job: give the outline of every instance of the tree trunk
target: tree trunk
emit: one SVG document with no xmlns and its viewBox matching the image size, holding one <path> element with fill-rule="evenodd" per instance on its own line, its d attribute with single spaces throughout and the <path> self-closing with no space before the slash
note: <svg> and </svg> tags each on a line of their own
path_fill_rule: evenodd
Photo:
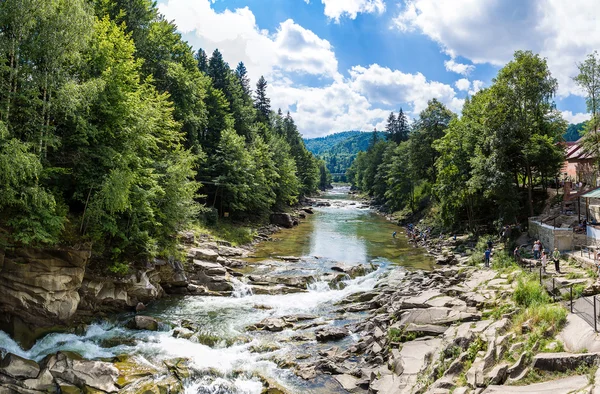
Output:
<svg viewBox="0 0 600 394">
<path fill-rule="evenodd" d="M 528 181 L 527 183 L 528 197 L 528 202 L 529 212 L 530 216 L 534 216 L 533 206 L 532 191 L 532 174 L 530 166 L 528 162 L 527 167 L 527 177 L 526 177 Z"/>
</svg>

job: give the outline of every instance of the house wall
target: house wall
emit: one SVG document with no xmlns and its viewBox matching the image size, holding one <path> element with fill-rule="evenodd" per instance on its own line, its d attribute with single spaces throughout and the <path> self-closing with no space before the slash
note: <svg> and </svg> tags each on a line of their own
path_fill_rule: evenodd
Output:
<svg viewBox="0 0 600 394">
<path fill-rule="evenodd" d="M 552 250 L 556 247 L 561 251 L 571 250 L 573 248 L 574 236 L 573 230 L 571 228 L 565 229 L 561 228 L 557 228 L 541 223 L 534 218 L 529 218 L 529 235 L 534 238 L 540 240 L 546 250 Z"/>
</svg>

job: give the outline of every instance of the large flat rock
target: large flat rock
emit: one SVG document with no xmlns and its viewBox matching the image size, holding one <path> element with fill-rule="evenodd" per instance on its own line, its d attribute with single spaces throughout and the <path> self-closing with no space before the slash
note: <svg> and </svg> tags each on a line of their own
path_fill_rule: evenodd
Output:
<svg viewBox="0 0 600 394">
<path fill-rule="evenodd" d="M 588 392 L 586 391 L 581 391 L 589 386 L 589 381 L 587 376 L 574 376 L 566 378 L 551 381 L 524 386 L 522 386 L 490 385 L 482 394 L 489 394 L 496 393 L 500 394 L 507 393 L 521 393 L 542 394 L 546 393 L 551 394 L 581 392 Z"/>
<path fill-rule="evenodd" d="M 600 337 L 588 323 L 576 314 L 569 314 L 567 317 L 567 322 L 563 330 L 559 333 L 558 338 L 564 343 L 565 349 L 571 352 L 580 352 L 585 349 L 589 352 L 600 352 Z"/>
<path fill-rule="evenodd" d="M 565 372 L 574 370 L 581 366 L 588 366 L 597 365 L 600 359 L 600 353 L 582 353 L 576 354 L 563 352 L 561 353 L 541 353 L 534 356 L 533 363 L 534 368 L 547 371 Z"/>
<path fill-rule="evenodd" d="M 441 307 L 432 307 L 434 308 L 422 309 L 413 309 L 407 310 L 403 313 L 399 322 L 401 326 L 406 325 L 411 323 L 419 325 L 430 325 L 428 324 L 439 325 L 450 324 L 465 321 L 476 321 L 481 319 L 481 314 L 465 312 L 451 308 Z"/>
</svg>

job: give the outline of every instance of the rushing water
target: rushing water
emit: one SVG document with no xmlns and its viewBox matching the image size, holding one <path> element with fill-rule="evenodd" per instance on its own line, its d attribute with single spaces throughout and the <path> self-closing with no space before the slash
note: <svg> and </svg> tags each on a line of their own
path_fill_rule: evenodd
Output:
<svg viewBox="0 0 600 394">
<path fill-rule="evenodd" d="M 245 328 L 266 318 L 303 314 L 316 315 L 315 323 L 342 325 L 358 321 L 363 315 L 359 313 L 336 313 L 336 303 L 351 294 L 373 289 L 380 277 L 393 266 L 429 269 L 431 261 L 420 251 L 408 245 L 399 228 L 349 198 L 344 187 L 332 191 L 325 197 L 332 203 L 332 207 L 320 207 L 296 228 L 282 231 L 274 236 L 274 240 L 258 245 L 244 272 L 253 274 L 288 277 L 309 275 L 315 278 L 304 293 L 279 295 L 254 295 L 249 285 L 240 280 L 234 281 L 235 291 L 232 297 L 186 297 L 165 299 L 153 305 L 147 312 L 163 321 L 178 324 L 186 320 L 199 325 L 206 342 L 173 337 L 173 330 L 169 325 L 157 332 L 135 331 L 124 328 L 124 323 L 132 316 L 124 315 L 89 326 L 84 335 L 58 333 L 47 335 L 26 352 L 0 330 L 0 349 L 36 360 L 59 350 L 75 351 L 86 358 L 106 359 L 125 354 L 133 357 L 137 363 L 156 365 L 164 360 L 180 357 L 189 358 L 196 377 L 187 382 L 186 393 L 261 393 L 262 385 L 259 376 L 276 382 L 291 392 L 318 393 L 344 392 L 326 375 L 308 383 L 294 375 L 290 370 L 278 367 L 277 361 L 315 358 L 317 350 L 327 348 L 332 344 L 318 344 L 315 340 L 300 342 L 290 340 L 294 336 L 312 333 L 314 327 L 301 330 L 286 330 L 276 333 L 255 331 L 249 332 Z M 319 278 L 330 273 L 332 265 L 348 265 L 365 264 L 375 270 L 357 279 L 347 278 L 336 290 Z M 302 260 L 295 262 L 284 262 L 277 260 L 276 256 L 299 256 Z M 335 344 L 346 347 L 358 338 L 351 336 Z M 393 240 L 391 233 L 398 230 L 398 237 Z"/>
</svg>

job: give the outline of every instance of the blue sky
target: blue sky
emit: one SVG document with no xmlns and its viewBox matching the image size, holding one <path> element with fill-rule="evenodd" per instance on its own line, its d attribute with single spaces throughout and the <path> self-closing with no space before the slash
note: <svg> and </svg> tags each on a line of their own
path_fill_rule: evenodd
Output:
<svg viewBox="0 0 600 394">
<path fill-rule="evenodd" d="M 233 68 L 238 61 L 244 61 L 254 83 L 261 74 L 267 78 L 273 107 L 291 111 L 301 132 L 309 138 L 346 130 L 382 128 L 390 111 L 397 111 L 401 106 L 413 119 L 426 106 L 427 100 L 435 97 L 459 113 L 465 97 L 490 84 L 499 69 L 511 59 L 514 49 L 529 49 L 545 57 L 554 76 L 559 82 L 557 107 L 569 122 L 578 122 L 587 118 L 583 94 L 570 78 L 577 74 L 577 64 L 595 49 L 600 49 L 600 23 L 593 0 L 539 0 L 533 1 L 511 0 L 165 0 L 159 0 L 159 8 L 168 19 L 174 21 L 185 39 L 195 48 L 203 48 L 210 53 L 217 47 Z"/>
</svg>

